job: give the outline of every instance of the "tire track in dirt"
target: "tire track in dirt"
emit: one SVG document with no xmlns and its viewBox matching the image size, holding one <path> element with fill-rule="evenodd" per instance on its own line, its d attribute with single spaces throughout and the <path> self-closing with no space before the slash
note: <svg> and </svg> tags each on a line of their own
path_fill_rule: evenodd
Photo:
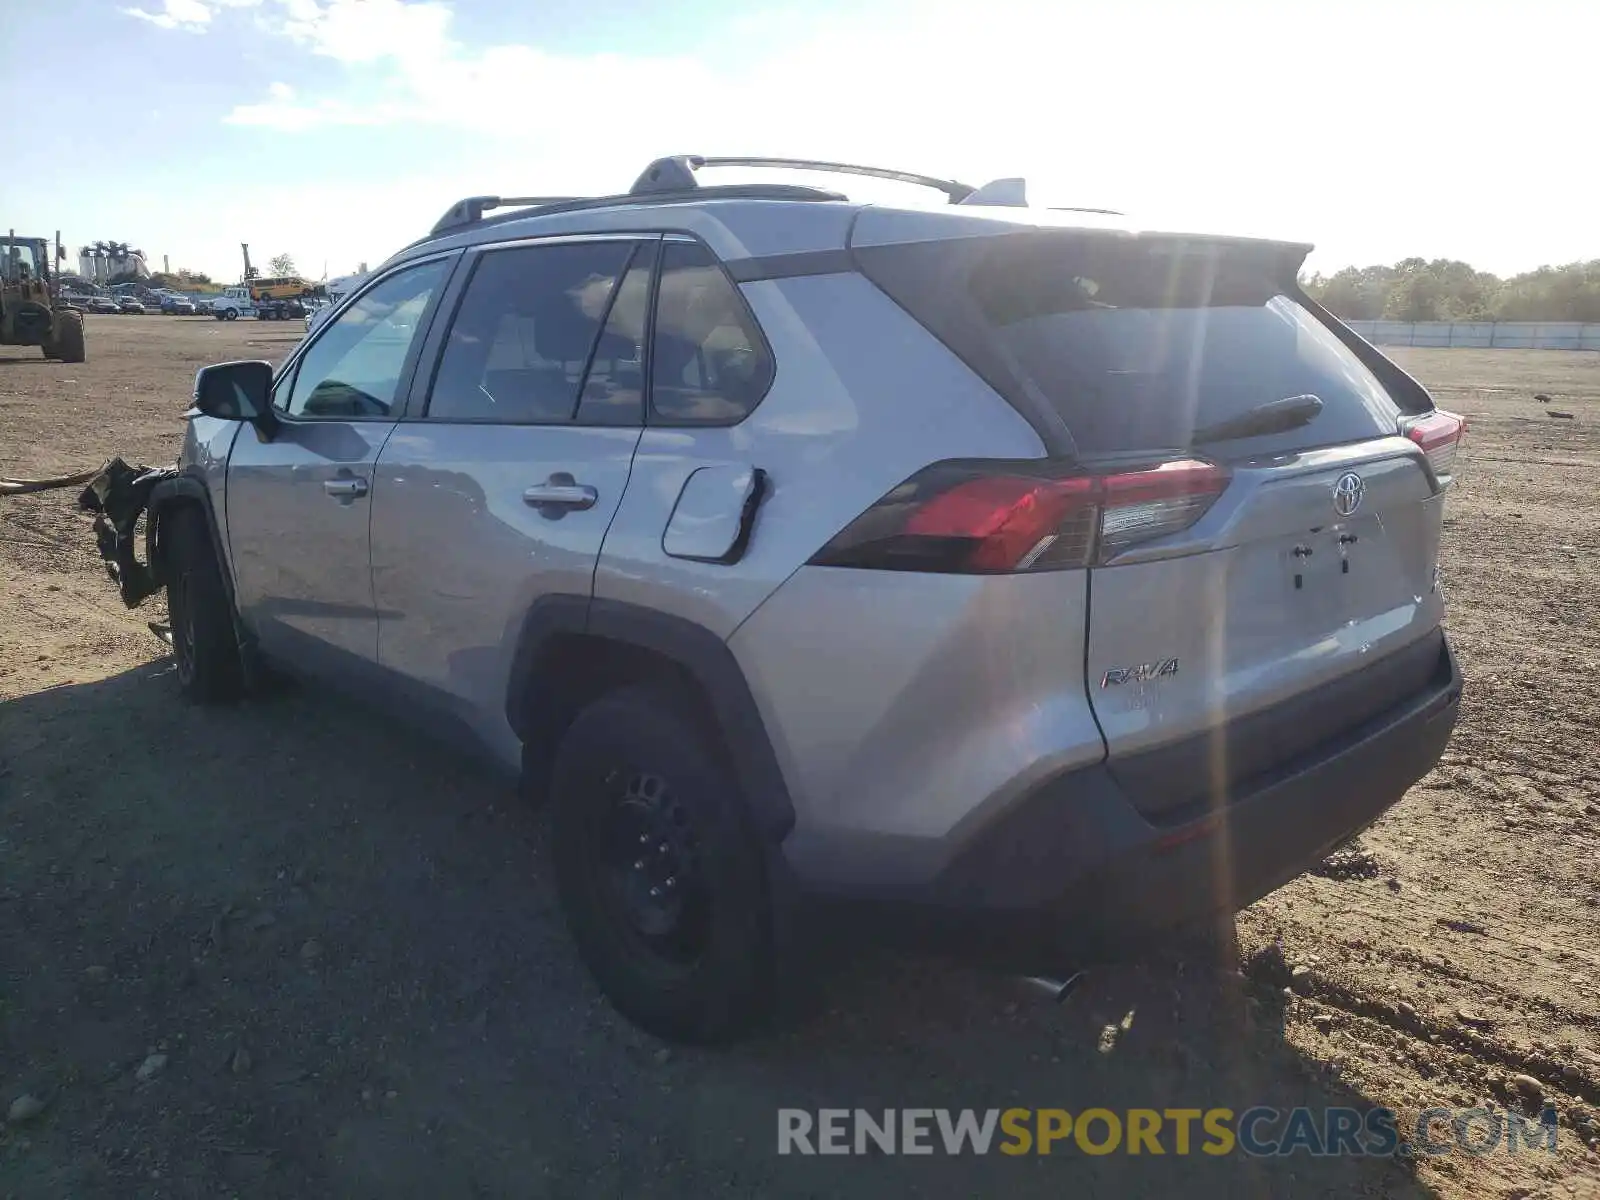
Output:
<svg viewBox="0 0 1600 1200">
<path fill-rule="evenodd" d="M 1478 1063 L 1496 1065 L 1534 1078 L 1579 1100 L 1600 1103 L 1600 1059 L 1578 1058 L 1564 1063 L 1545 1051 L 1523 1049 L 1463 1027 L 1429 1019 L 1408 1002 L 1394 1001 L 1363 988 L 1353 987 L 1314 972 L 1295 978 L 1285 973 L 1281 956 L 1260 952 L 1244 962 L 1245 977 L 1271 990 L 1289 987 L 1296 993 L 1351 1015 L 1365 1017 L 1398 1033 L 1436 1045 L 1448 1046 L 1471 1055 Z"/>
</svg>

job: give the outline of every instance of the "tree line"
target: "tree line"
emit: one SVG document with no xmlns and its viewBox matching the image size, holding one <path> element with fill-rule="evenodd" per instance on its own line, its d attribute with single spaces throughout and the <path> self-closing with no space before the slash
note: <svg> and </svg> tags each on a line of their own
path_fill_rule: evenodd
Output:
<svg viewBox="0 0 1600 1200">
<path fill-rule="evenodd" d="M 1457 260 L 1412 258 L 1388 265 L 1346 268 L 1330 275 L 1315 273 L 1300 280 L 1308 293 L 1340 317 L 1348 320 L 1447 321 L 1571 321 L 1600 323 L 1600 259 L 1547 266 L 1504 279 Z"/>
</svg>

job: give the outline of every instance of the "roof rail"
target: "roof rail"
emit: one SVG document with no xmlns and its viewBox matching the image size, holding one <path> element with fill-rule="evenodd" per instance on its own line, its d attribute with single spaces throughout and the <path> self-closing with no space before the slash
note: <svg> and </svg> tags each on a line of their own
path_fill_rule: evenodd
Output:
<svg viewBox="0 0 1600 1200">
<path fill-rule="evenodd" d="M 512 206 L 529 207 L 566 203 L 588 198 L 569 196 L 522 197 L 471 196 L 456 202 L 433 226 L 430 235 L 435 236 L 454 228 L 474 224 L 481 220 L 485 212 L 493 209 Z"/>
<path fill-rule="evenodd" d="M 408 249 L 477 224 L 490 225 L 520 220 L 528 217 L 621 206 L 718 199 L 738 199 L 841 202 L 848 199 L 844 194 L 807 186 L 790 184 L 734 184 L 702 187 L 694 186 L 680 190 L 655 193 L 566 198 L 560 197 L 527 198 L 469 197 L 457 202 L 425 235 L 408 245 Z M 488 210 L 501 207 L 517 209 L 495 216 L 484 216 Z"/>
<path fill-rule="evenodd" d="M 699 186 L 695 172 L 703 167 L 732 167 L 781 168 L 856 175 L 889 180 L 928 187 L 940 191 L 953 203 L 959 203 L 974 192 L 974 187 L 958 181 L 884 168 L 817 160 L 762 157 L 712 157 L 696 155 L 678 155 L 658 159 L 651 163 L 635 182 L 629 194 L 634 196 L 691 190 Z"/>
</svg>

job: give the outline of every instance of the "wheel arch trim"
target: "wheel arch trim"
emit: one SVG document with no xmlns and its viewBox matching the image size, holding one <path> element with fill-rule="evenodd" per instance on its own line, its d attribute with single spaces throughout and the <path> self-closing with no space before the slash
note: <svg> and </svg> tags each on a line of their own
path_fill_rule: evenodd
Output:
<svg viewBox="0 0 1600 1200">
<path fill-rule="evenodd" d="M 222 579 L 230 604 L 234 605 L 235 595 L 230 563 L 217 523 L 210 493 L 202 481 L 192 474 L 180 474 L 159 484 L 151 491 L 146 512 L 146 559 L 160 584 L 165 584 L 165 565 L 161 531 L 163 513 L 180 505 L 195 504 L 202 512 Z"/>
<path fill-rule="evenodd" d="M 795 816 L 791 798 L 763 719 L 742 670 L 726 641 L 698 623 L 625 602 L 577 595 L 547 595 L 531 604 L 517 633 L 507 686 L 506 717 L 520 737 L 537 722 L 539 710 L 539 677 L 545 655 L 559 640 L 576 635 L 652 652 L 682 669 L 703 691 L 757 831 L 776 844 L 793 828 Z M 559 679 L 544 683 L 559 689 Z"/>
</svg>

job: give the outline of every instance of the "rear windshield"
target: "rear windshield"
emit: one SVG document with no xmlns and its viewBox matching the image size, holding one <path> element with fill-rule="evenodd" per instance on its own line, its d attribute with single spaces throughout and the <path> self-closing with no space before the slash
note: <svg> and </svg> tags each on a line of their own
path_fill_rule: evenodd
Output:
<svg viewBox="0 0 1600 1200">
<path fill-rule="evenodd" d="M 1334 333 L 1290 294 L 1289 269 L 1264 251 L 1200 242 L 1151 242 L 1054 232 L 989 236 L 858 249 L 863 271 L 1018 407 L 1046 404 L 1061 415 L 1081 455 L 1095 455 L 1189 446 L 1195 433 L 1275 401 L 1311 394 L 1323 401 L 1321 412 L 1297 429 L 1229 439 L 1225 446 L 1252 455 L 1366 439 L 1394 433 L 1400 408 L 1370 371 Z"/>
</svg>

